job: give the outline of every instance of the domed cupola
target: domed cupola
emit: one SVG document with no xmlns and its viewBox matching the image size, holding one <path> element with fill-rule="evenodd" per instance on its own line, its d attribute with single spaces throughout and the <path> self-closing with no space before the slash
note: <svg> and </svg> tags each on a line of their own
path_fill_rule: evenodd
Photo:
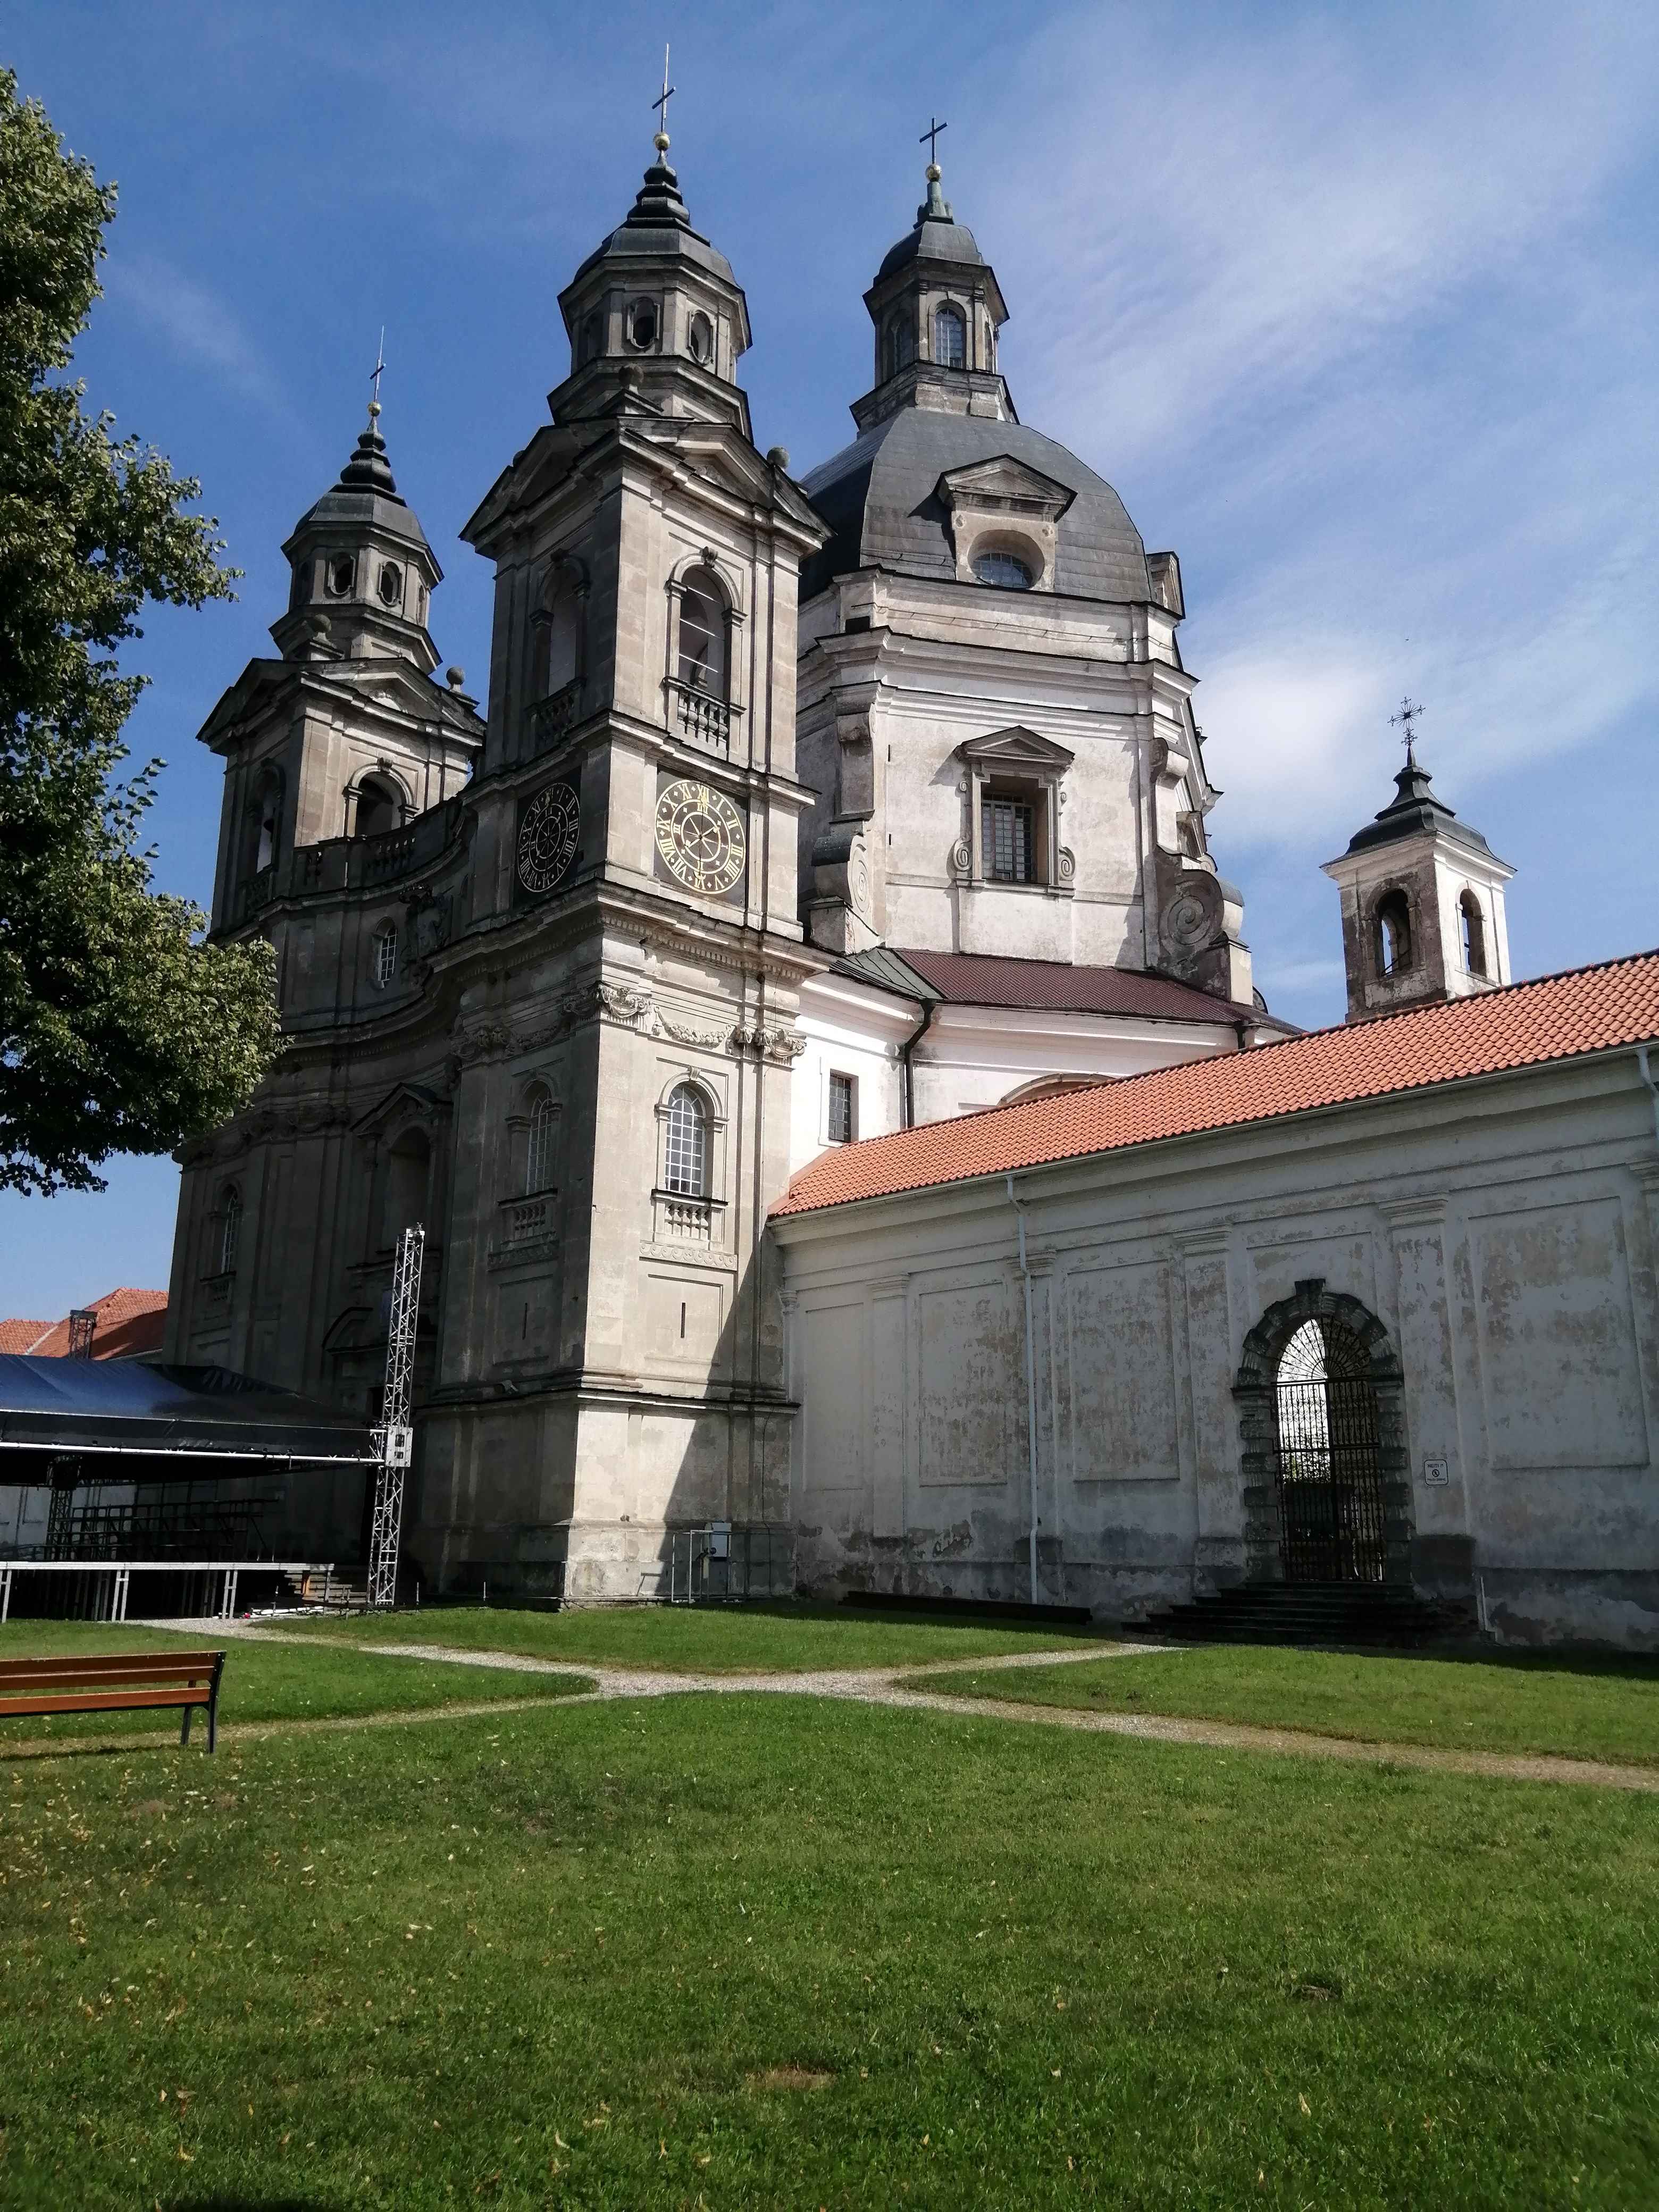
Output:
<svg viewBox="0 0 1659 2212">
<path fill-rule="evenodd" d="M 307 511 L 282 549 L 294 571 L 289 607 L 270 631 L 284 658 L 293 659 L 400 658 L 430 675 L 441 658 L 428 629 L 430 593 L 443 577 L 418 520 L 398 490 L 378 424 L 380 403 L 371 400 L 368 422 L 337 483 Z"/>
<path fill-rule="evenodd" d="M 852 410 L 861 431 L 908 405 L 1008 422 L 1018 420 L 997 365 L 997 335 L 1008 313 L 994 273 L 967 226 L 957 222 L 941 191 L 941 171 L 935 160 L 926 169 L 927 193 L 912 230 L 889 250 L 864 301 L 874 326 L 875 381 L 872 392 Z"/>
<path fill-rule="evenodd" d="M 572 348 L 572 374 L 549 398 L 554 417 L 560 423 L 629 410 L 726 422 L 750 434 L 747 398 L 735 382 L 735 364 L 751 343 L 745 298 L 726 258 L 693 227 L 673 169 L 667 164 L 668 135 L 659 130 L 653 141 L 656 155 L 627 217 L 583 263 L 558 300 Z"/>
</svg>

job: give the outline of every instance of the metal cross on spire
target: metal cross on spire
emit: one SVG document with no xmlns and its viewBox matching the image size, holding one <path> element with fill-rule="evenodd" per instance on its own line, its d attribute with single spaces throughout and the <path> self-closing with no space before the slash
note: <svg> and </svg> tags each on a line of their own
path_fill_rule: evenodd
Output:
<svg viewBox="0 0 1659 2212">
<path fill-rule="evenodd" d="M 383 325 L 377 346 L 377 361 L 371 375 L 372 394 L 368 407 L 369 426 L 373 428 L 381 411 L 379 396 L 380 379 L 386 367 L 383 358 L 384 329 Z"/>
<path fill-rule="evenodd" d="M 1415 767 L 1414 749 L 1414 725 L 1423 712 L 1421 706 L 1411 701 L 1408 696 L 1402 696 L 1399 711 L 1390 717 L 1390 726 L 1403 728 L 1408 766 Z"/>
<path fill-rule="evenodd" d="M 663 86 L 661 94 L 650 104 L 659 114 L 659 125 L 656 138 L 659 151 L 665 150 L 669 143 L 666 130 L 666 118 L 668 103 L 677 90 L 669 82 L 669 64 L 670 46 L 665 42 Z"/>
<path fill-rule="evenodd" d="M 929 165 L 937 167 L 937 138 L 941 132 L 948 127 L 948 124 L 930 117 L 930 125 L 927 130 L 921 134 L 920 143 L 927 143 L 929 146 Z"/>
</svg>

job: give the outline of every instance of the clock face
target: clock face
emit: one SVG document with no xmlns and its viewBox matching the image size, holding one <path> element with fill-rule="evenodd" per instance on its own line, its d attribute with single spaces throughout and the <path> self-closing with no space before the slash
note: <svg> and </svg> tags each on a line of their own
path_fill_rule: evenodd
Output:
<svg viewBox="0 0 1659 2212">
<path fill-rule="evenodd" d="M 544 787 L 531 800 L 520 821 L 516 853 L 517 874 L 523 889 L 535 895 L 555 889 L 568 870 L 577 848 L 580 823 L 579 795 L 574 787 L 560 781 Z"/>
<path fill-rule="evenodd" d="M 685 888 L 704 895 L 722 895 L 732 890 L 743 872 L 747 848 L 743 817 L 730 799 L 708 785 L 690 779 L 681 779 L 667 784 L 659 793 L 656 813 L 656 847 L 669 873 Z"/>
</svg>

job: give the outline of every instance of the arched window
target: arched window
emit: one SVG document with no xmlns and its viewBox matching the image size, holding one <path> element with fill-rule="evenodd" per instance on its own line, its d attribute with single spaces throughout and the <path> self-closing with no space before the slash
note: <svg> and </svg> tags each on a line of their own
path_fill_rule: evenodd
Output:
<svg viewBox="0 0 1659 2212">
<path fill-rule="evenodd" d="M 888 321 L 884 337 L 885 374 L 890 377 L 912 363 L 915 356 L 915 337 L 914 323 L 908 310 L 901 309 Z"/>
<path fill-rule="evenodd" d="M 603 333 L 601 318 L 598 313 L 589 313 L 581 325 L 578 351 L 578 366 L 582 366 L 599 357 L 603 349 Z"/>
<path fill-rule="evenodd" d="M 234 1273 L 237 1265 L 242 1209 L 239 1192 L 233 1187 L 227 1189 L 222 1204 L 219 1248 L 219 1272 L 223 1274 Z"/>
<path fill-rule="evenodd" d="M 664 1171 L 664 1190 L 677 1195 L 702 1199 L 709 1196 L 708 1111 L 702 1093 L 691 1084 L 678 1085 L 670 1097 L 666 1122 Z"/>
<path fill-rule="evenodd" d="M 966 354 L 966 325 L 962 313 L 955 307 L 941 306 L 935 313 L 933 330 L 933 358 L 936 364 L 955 368 L 964 368 Z"/>
<path fill-rule="evenodd" d="M 682 684 L 723 701 L 727 696 L 726 609 L 716 577 L 706 569 L 692 569 L 684 579 L 680 598 L 678 678 Z"/>
<path fill-rule="evenodd" d="M 998 588 L 1013 590 L 1030 590 L 1033 581 L 1032 572 L 1024 561 L 1009 551 L 994 549 L 976 553 L 972 559 L 972 571 L 976 580 Z"/>
<path fill-rule="evenodd" d="M 283 787 L 281 771 L 268 764 L 257 777 L 247 810 L 244 866 L 249 873 L 258 873 L 273 865 L 278 857 Z"/>
<path fill-rule="evenodd" d="M 572 567 L 556 563 L 544 587 L 542 608 L 535 617 L 536 657 L 533 687 L 537 698 L 551 698 L 575 680 L 580 672 L 582 608 L 577 588 L 579 573 Z"/>
<path fill-rule="evenodd" d="M 1404 893 L 1397 890 L 1388 892 L 1376 906 L 1375 921 L 1376 955 L 1378 971 L 1384 977 L 1394 977 L 1411 969 L 1413 956 L 1410 910 Z"/>
<path fill-rule="evenodd" d="M 545 1089 L 538 1088 L 531 1098 L 525 1182 L 526 1195 L 532 1195 L 551 1187 L 553 1178 L 554 1137 L 557 1113 L 552 1098 Z"/>
<path fill-rule="evenodd" d="M 1472 892 L 1466 890 L 1460 896 L 1459 905 L 1462 957 L 1465 971 L 1473 975 L 1486 976 L 1488 973 L 1485 939 L 1484 918 L 1480 902 Z"/>
<path fill-rule="evenodd" d="M 428 1205 L 431 1146 L 425 1133 L 418 1129 L 409 1129 L 393 1143 L 387 1156 L 384 1188 L 380 1249 L 394 1247 L 405 1227 L 423 1224 Z"/>
<path fill-rule="evenodd" d="M 1382 1582 L 1386 1558 L 1377 1399 L 1366 1348 L 1354 1331 L 1334 1317 L 1303 1320 L 1284 1346 L 1274 1378 L 1273 1402 L 1281 1556 L 1286 1581 Z"/>
<path fill-rule="evenodd" d="M 400 796 L 388 781 L 371 775 L 363 780 L 358 789 L 356 816 L 356 835 L 361 837 L 379 835 L 399 826 L 403 811 Z"/>
<path fill-rule="evenodd" d="M 399 950 L 398 933 L 395 923 L 388 921 L 374 934 L 373 940 L 373 974 L 375 988 L 384 990 L 391 986 L 398 973 Z"/>
</svg>

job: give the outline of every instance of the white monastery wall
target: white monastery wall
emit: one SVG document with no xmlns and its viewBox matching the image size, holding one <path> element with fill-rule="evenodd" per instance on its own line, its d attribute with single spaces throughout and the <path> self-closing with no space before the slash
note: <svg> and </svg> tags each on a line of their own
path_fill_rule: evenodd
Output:
<svg viewBox="0 0 1659 2212">
<path fill-rule="evenodd" d="M 1586 1638 L 1644 1649 L 1659 1645 L 1659 1310 L 1655 1301 L 1659 1176 L 1651 1105 L 1630 1057 L 1621 1055 L 1026 1171 L 1014 1183 L 1026 1213 L 1036 1375 L 1040 1596 L 1127 1618 L 1244 1576 L 1250 1535 L 1235 1383 L 1249 1330 L 1308 1281 L 1357 1299 L 1384 1325 L 1403 1370 L 1413 1582 L 1424 1595 L 1475 1596 L 1498 1635 L 1513 1641 Z M 1002 1179 L 780 1220 L 792 1395 L 801 1403 L 791 1480 L 799 1578 L 819 1591 L 857 1586 L 1004 1598 L 1027 1596 L 1030 1495 L 1024 1297 L 1014 1210 Z"/>
</svg>

